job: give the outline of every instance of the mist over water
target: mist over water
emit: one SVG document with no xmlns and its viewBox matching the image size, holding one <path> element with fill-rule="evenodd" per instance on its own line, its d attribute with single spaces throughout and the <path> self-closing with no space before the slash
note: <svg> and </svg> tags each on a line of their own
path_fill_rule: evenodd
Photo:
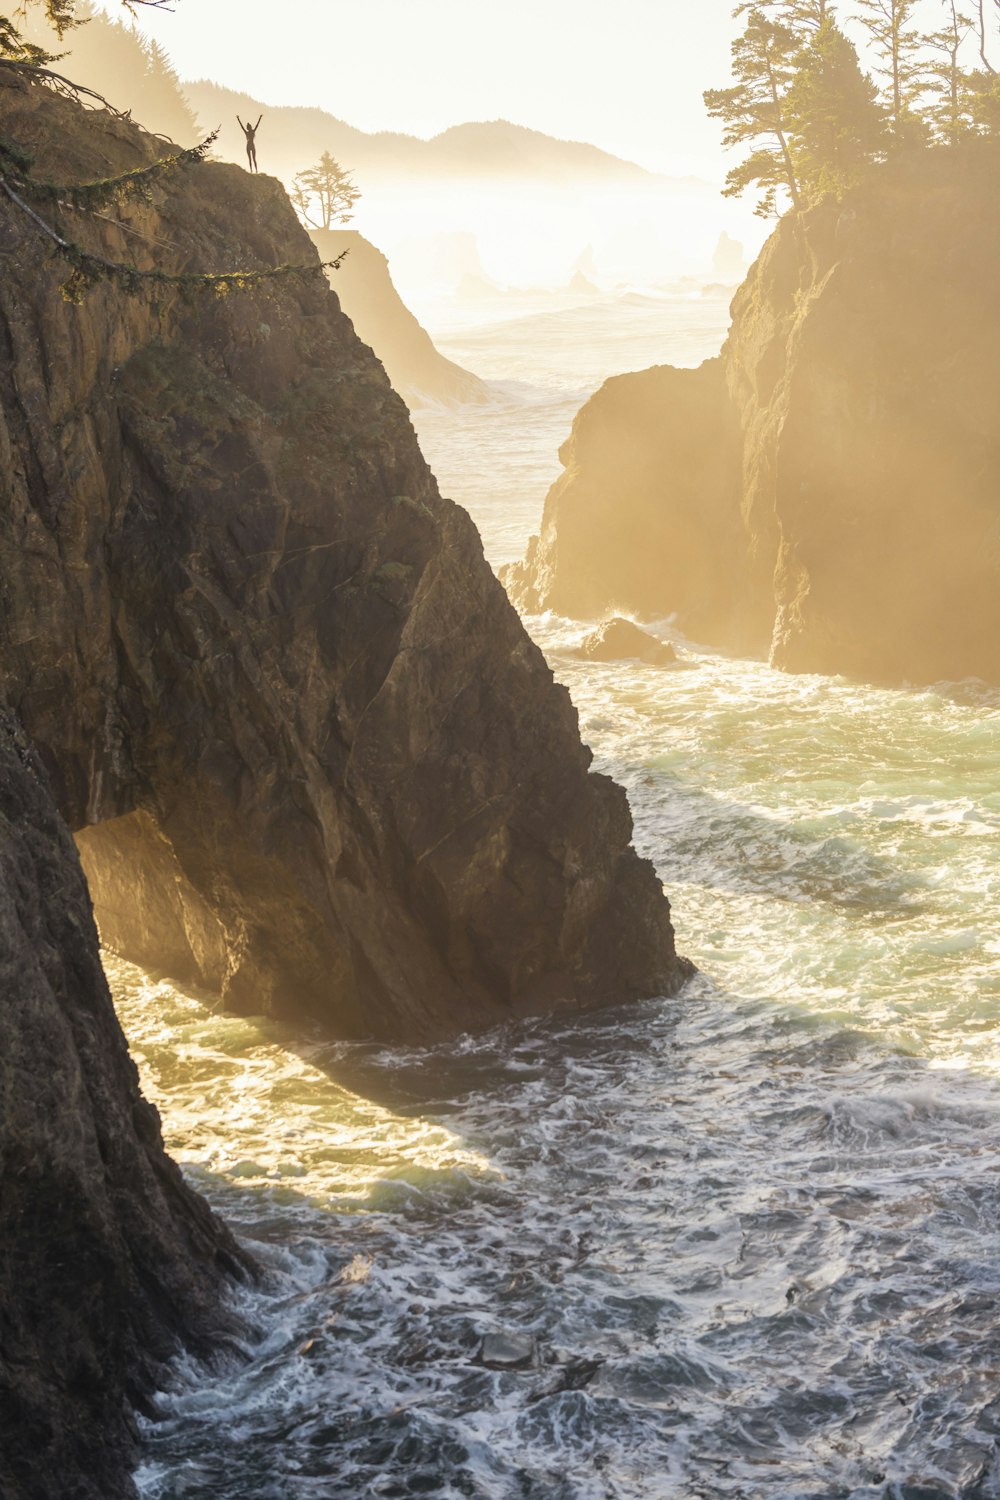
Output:
<svg viewBox="0 0 1000 1500">
<path fill-rule="evenodd" d="M 567 654 L 585 627 L 550 616 L 527 622 L 572 694 L 598 765 L 628 785 L 640 851 L 654 860 L 673 901 L 679 945 L 702 969 L 683 995 L 575 1020 L 541 1021 L 423 1050 L 337 1044 L 219 1011 L 123 964 L 112 967 L 117 1007 L 174 1154 L 270 1269 L 269 1285 L 244 1297 L 258 1337 L 217 1372 L 183 1368 L 145 1432 L 144 1500 L 307 1500 L 327 1496 L 577 1500 L 937 1500 L 1000 1497 L 1000 1237 L 1000 778 L 1000 693 L 973 682 L 893 691 L 822 677 L 789 677 L 679 641 L 676 668 L 584 664 Z M 719 349 L 726 301 L 664 295 L 501 309 L 491 323 L 481 308 L 431 327 L 445 353 L 497 384 L 494 407 L 419 414 L 420 441 L 445 490 L 472 510 L 494 564 L 521 554 L 580 400 L 604 374 L 656 362 L 694 363 Z M 500 1372 L 479 1362 L 483 1336 L 503 1332 L 526 1340 L 527 1368 Z"/>
</svg>

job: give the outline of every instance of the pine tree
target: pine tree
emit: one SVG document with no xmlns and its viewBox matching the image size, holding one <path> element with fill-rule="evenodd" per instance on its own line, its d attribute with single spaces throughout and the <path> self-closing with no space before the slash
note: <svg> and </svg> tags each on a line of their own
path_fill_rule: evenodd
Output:
<svg viewBox="0 0 1000 1500">
<path fill-rule="evenodd" d="M 939 139 L 953 145 L 974 128 L 970 79 L 960 60 L 963 46 L 975 27 L 974 19 L 960 12 L 954 0 L 945 0 L 946 24 L 938 31 L 925 36 L 922 41 L 935 57 L 928 67 L 928 91 L 931 96 L 929 116 Z"/>
<path fill-rule="evenodd" d="M 143 76 L 139 85 L 143 123 L 150 130 L 186 144 L 198 137 L 198 123 L 181 86 L 180 80 L 165 50 L 154 39 L 143 42 Z"/>
<path fill-rule="evenodd" d="M 899 140 L 916 140 L 925 134 L 915 108 L 924 86 L 922 62 L 919 55 L 921 38 L 912 23 L 918 0 L 857 0 L 860 21 L 870 38 L 879 61 L 876 70 L 887 82 L 887 106 L 894 133 Z"/>
<path fill-rule="evenodd" d="M 859 181 L 871 163 L 885 151 L 886 127 L 875 84 L 862 72 L 855 47 L 831 19 L 823 20 L 810 45 L 795 58 L 795 75 L 786 101 L 794 165 L 804 199 L 832 193 L 839 197 Z"/>
<path fill-rule="evenodd" d="M 778 212 L 779 195 L 786 192 L 794 207 L 799 207 L 800 197 L 788 136 L 787 97 L 792 78 L 792 61 L 799 47 L 795 33 L 788 27 L 768 18 L 759 6 L 749 9 L 745 31 L 732 44 L 734 87 L 704 92 L 704 99 L 709 115 L 723 122 L 723 142 L 726 147 L 751 145 L 751 154 L 728 173 L 724 195 L 734 197 L 755 186 L 763 190 L 754 212 L 765 218 Z"/>
<path fill-rule="evenodd" d="M 295 175 L 291 199 L 305 222 L 315 228 L 331 229 L 335 223 L 347 223 L 353 215 L 353 207 L 361 195 L 350 176 L 328 152 L 324 152 L 316 165 Z"/>
</svg>

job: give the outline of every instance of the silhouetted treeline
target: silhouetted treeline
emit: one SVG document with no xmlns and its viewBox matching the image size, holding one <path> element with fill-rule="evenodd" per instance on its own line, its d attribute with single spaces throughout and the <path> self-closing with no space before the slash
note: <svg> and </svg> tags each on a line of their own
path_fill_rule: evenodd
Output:
<svg viewBox="0 0 1000 1500">
<path fill-rule="evenodd" d="M 60 53 L 54 68 L 97 91 L 119 109 L 132 111 L 133 117 L 149 131 L 164 135 L 183 146 L 194 145 L 200 134 L 197 120 L 165 51 L 154 41 L 147 39 L 133 26 L 109 18 L 85 1 L 74 6 L 74 22 L 59 43 L 51 26 L 46 23 L 45 6 L 32 6 L 19 24 L 23 38 L 35 46 Z"/>
<path fill-rule="evenodd" d="M 706 91 L 708 113 L 722 121 L 725 145 L 749 147 L 749 154 L 729 172 L 725 192 L 731 197 L 754 187 L 761 194 L 756 211 L 764 217 L 781 211 L 788 200 L 795 207 L 829 193 L 839 195 L 856 182 L 870 165 L 900 150 L 957 142 L 970 137 L 1000 134 L 1000 0 L 974 0 L 968 13 L 952 0 L 758 0 L 743 0 L 733 12 L 744 28 L 733 44 L 733 87 Z M 872 74 L 864 72 L 855 39 Z"/>
</svg>

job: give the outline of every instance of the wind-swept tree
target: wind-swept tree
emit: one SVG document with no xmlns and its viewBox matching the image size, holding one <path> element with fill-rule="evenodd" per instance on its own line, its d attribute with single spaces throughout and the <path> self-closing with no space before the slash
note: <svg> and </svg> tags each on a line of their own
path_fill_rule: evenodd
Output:
<svg viewBox="0 0 1000 1500">
<path fill-rule="evenodd" d="M 921 37 L 913 22 L 918 0 L 857 0 L 860 21 L 868 35 L 877 59 L 876 70 L 886 81 L 886 103 L 894 134 L 901 140 L 918 138 L 924 134 L 915 107 L 924 87 L 923 65 L 920 54 Z"/>
<path fill-rule="evenodd" d="M 304 221 L 315 228 L 330 229 L 335 223 L 347 223 L 353 215 L 353 209 L 361 194 L 351 177 L 326 150 L 317 164 L 295 175 L 291 199 Z"/>
<path fill-rule="evenodd" d="M 766 17 L 757 5 L 748 10 L 746 28 L 732 46 L 734 87 L 704 92 L 707 113 L 723 122 L 723 142 L 726 147 L 751 146 L 750 155 L 727 173 L 725 196 L 737 196 L 754 186 L 762 191 L 754 212 L 765 218 L 778 212 L 779 195 L 786 193 L 794 206 L 799 207 L 800 195 L 790 146 L 787 98 L 793 75 L 793 60 L 799 48 L 794 30 Z"/>
<path fill-rule="evenodd" d="M 885 151 L 887 129 L 876 86 L 861 70 L 855 47 L 831 19 L 825 19 L 811 42 L 795 59 L 795 74 L 786 102 L 794 167 L 804 199 L 832 193 L 838 197 L 859 181 L 871 163 Z"/>
</svg>

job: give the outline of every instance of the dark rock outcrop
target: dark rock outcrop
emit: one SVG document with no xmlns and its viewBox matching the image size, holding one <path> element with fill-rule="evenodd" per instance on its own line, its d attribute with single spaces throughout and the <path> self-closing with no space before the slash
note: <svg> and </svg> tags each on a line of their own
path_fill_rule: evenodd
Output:
<svg viewBox="0 0 1000 1500">
<path fill-rule="evenodd" d="M 881 170 L 842 204 L 826 203 L 781 222 L 733 303 L 733 327 L 721 358 L 691 372 L 663 369 L 610 381 L 581 411 L 564 454 L 567 470 L 548 497 L 540 538 L 506 577 L 514 599 L 527 610 L 550 608 L 585 619 L 617 606 L 655 617 L 673 613 L 688 634 L 738 650 L 768 652 L 776 665 L 794 671 L 840 672 L 871 680 L 932 680 L 972 676 L 1000 682 L 1000 458 L 996 414 L 1000 375 L 1000 284 L 994 270 L 1000 227 L 1000 154 L 994 142 L 971 142 L 966 148 L 921 154 Z"/>
<path fill-rule="evenodd" d="M 350 252 L 338 270 L 329 274 L 343 311 L 349 316 L 360 339 L 371 347 L 383 365 L 394 388 L 412 410 L 429 405 L 455 406 L 472 403 L 484 404 L 492 398 L 484 381 L 446 358 L 435 347 L 430 336 L 402 300 L 393 283 L 386 256 L 354 230 L 313 230 L 310 235 L 323 260 L 331 260 L 345 249 Z"/>
<path fill-rule="evenodd" d="M 183 1348 L 206 1357 L 236 1328 L 220 1297 L 226 1281 L 248 1267 L 244 1255 L 163 1152 L 157 1111 L 143 1099 L 105 982 L 87 889 L 73 842 L 53 802 L 41 765 L 6 716 L 0 717 L 0 1433 L 0 1492 L 6 1500 L 107 1500 L 132 1494 L 127 1472 L 135 1444 L 130 1406 L 142 1408 L 163 1378 L 167 1361 Z"/>
<path fill-rule="evenodd" d="M 676 661 L 676 653 L 671 645 L 658 639 L 629 620 L 616 616 L 604 621 L 580 643 L 574 654 L 583 659 L 598 662 L 610 662 L 624 660 L 637 660 L 653 665 L 669 665 Z"/>
<path fill-rule="evenodd" d="M 5 693 L 50 771 L 59 807 L 79 838 L 105 937 L 127 956 L 214 988 L 235 1009 L 309 1014 L 337 1035 L 417 1036 L 482 1026 L 519 1011 L 594 1004 L 672 989 L 682 980 L 666 902 L 652 868 L 634 853 L 625 793 L 590 770 L 574 711 L 492 575 L 467 513 L 441 497 L 418 449 L 405 408 L 322 280 L 274 282 L 224 298 L 130 300 L 101 285 L 77 308 L 59 296 L 64 268 L 44 261 L 36 228 L 8 203 L 0 216 L 0 451 L 5 479 L 0 528 L 0 631 Z M 127 210 L 128 251 L 112 223 L 74 215 L 73 232 L 107 254 L 183 272 L 317 261 L 277 181 L 209 163 Z M 63 181 L 127 170 L 163 149 L 133 127 L 0 76 L 0 130 L 35 152 L 38 176 Z"/>
</svg>

